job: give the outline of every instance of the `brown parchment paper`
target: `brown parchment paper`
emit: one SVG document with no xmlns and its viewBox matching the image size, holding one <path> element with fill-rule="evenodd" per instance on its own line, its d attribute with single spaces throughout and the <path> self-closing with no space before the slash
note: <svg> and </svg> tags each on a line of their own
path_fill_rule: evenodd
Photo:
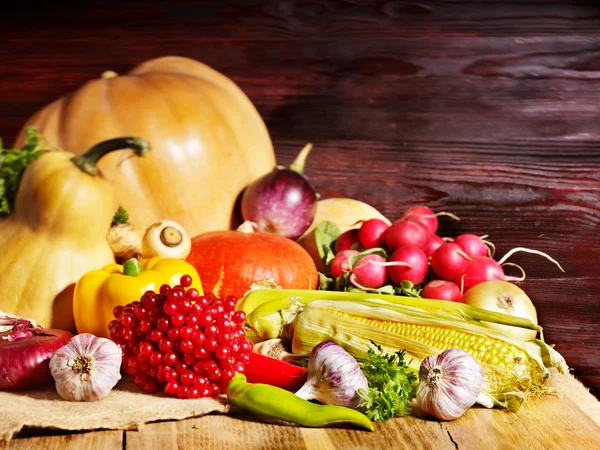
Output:
<svg viewBox="0 0 600 450">
<path fill-rule="evenodd" d="M 189 400 L 168 397 L 163 394 L 148 395 L 139 390 L 133 383 L 130 377 L 124 377 L 104 400 L 93 402 L 71 402 L 63 400 L 52 386 L 41 390 L 12 392 L 0 390 L 0 439 L 8 440 L 25 426 L 66 430 L 123 429 L 137 429 L 145 423 L 162 420 L 177 420 L 204 415 L 210 413 L 225 413 L 230 409 L 224 396 L 217 399 L 208 398 Z"/>
</svg>

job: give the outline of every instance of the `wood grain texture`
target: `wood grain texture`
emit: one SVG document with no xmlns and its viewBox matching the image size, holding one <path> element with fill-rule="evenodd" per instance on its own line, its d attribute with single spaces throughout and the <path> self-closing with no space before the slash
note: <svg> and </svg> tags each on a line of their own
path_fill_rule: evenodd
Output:
<svg viewBox="0 0 600 450">
<path fill-rule="evenodd" d="M 556 344 L 578 376 L 597 392 L 600 388 L 600 304 L 596 298 L 600 289 L 600 232 L 600 6 L 592 0 L 432 1 L 419 2 L 374 0 L 186 1 L 149 0 L 145 1 L 79 3 L 67 6 L 53 4 L 3 11 L 0 20 L 0 136 L 10 143 L 30 113 L 108 69 L 123 72 L 146 59 L 172 53 L 195 58 L 230 76 L 249 95 L 268 125 L 280 163 L 289 163 L 307 140 L 316 144 L 305 171 L 322 191 L 366 200 L 394 220 L 410 205 L 421 204 L 459 214 L 461 222 L 442 221 L 441 233 L 452 237 L 464 231 L 490 235 L 501 254 L 518 245 L 548 252 L 565 266 L 565 275 L 538 256 L 515 255 L 511 260 L 526 268 L 528 279 L 521 284 L 536 303 L 547 341 Z"/>
<path fill-rule="evenodd" d="M 517 413 L 473 408 L 456 421 L 443 423 L 409 416 L 377 423 L 374 433 L 339 428 L 311 429 L 261 423 L 244 418 L 225 416 L 210 416 L 178 422 L 165 422 L 146 425 L 141 432 L 126 432 L 127 448 L 131 450 L 157 448 L 164 450 L 196 448 L 233 450 L 242 449 L 313 449 L 328 450 L 381 448 L 392 443 L 394 448 L 413 449 L 476 449 L 480 448 L 499 449 L 519 448 L 548 449 L 560 447 L 566 449 L 591 449 L 600 442 L 600 428 L 569 399 L 548 396 L 535 401 Z"/>
<path fill-rule="evenodd" d="M 124 431 L 103 431 L 70 433 L 62 432 L 53 432 L 51 431 L 39 432 L 35 436 L 31 436 L 15 438 L 7 442 L 0 441 L 0 449 L 5 450 L 89 450 L 123 449 Z"/>
</svg>

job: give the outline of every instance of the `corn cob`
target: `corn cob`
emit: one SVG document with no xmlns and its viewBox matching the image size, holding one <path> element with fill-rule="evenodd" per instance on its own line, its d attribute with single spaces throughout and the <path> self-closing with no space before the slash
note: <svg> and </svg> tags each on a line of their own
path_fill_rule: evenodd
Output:
<svg viewBox="0 0 600 450">
<path fill-rule="evenodd" d="M 355 357 L 364 358 L 372 340 L 390 353 L 404 348 L 413 368 L 418 369 L 422 359 L 451 347 L 460 348 L 468 352 L 482 364 L 486 377 L 484 392 L 489 401 L 487 406 L 498 405 L 513 410 L 518 409 L 529 392 L 547 391 L 548 368 L 555 367 L 563 373 L 567 368 L 564 358 L 541 340 L 536 339 L 526 342 L 512 340 L 486 325 L 491 322 L 542 330 L 528 320 L 458 304 L 385 295 L 385 300 L 366 294 L 331 293 L 310 291 L 271 291 L 265 296 L 270 300 L 255 308 L 247 318 L 258 334 L 265 323 L 272 324 L 266 319 L 275 316 L 280 327 L 282 317 L 288 317 L 289 324 L 280 334 L 292 340 L 292 350 L 294 354 L 307 355 L 317 343 L 330 339 L 343 346 Z M 289 306 L 298 309 L 299 305 L 303 311 L 296 314 L 294 321 L 289 319 Z M 324 296 L 329 300 L 317 300 Z M 274 330 L 267 326 L 273 335 Z"/>
</svg>

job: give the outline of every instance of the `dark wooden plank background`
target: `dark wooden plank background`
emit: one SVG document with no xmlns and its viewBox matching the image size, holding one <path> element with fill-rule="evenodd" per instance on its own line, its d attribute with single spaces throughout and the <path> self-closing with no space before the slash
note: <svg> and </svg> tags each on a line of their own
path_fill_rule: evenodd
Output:
<svg viewBox="0 0 600 450">
<path fill-rule="evenodd" d="M 459 214 L 461 222 L 442 221 L 442 233 L 451 236 L 466 231 L 490 235 L 501 255 L 514 246 L 532 247 L 552 254 L 566 267 L 565 275 L 540 257 L 521 255 L 512 259 L 527 269 L 528 279 L 521 285 L 535 301 L 547 341 L 555 344 L 584 383 L 600 392 L 600 270 L 600 40 L 600 7 L 593 0 L 431 1 L 307 0 L 259 1 L 146 1 L 116 2 L 18 2 L 17 6 L 0 6 L 0 136 L 11 143 L 23 122 L 38 108 L 109 69 L 122 73 L 146 59 L 171 54 L 195 58 L 230 76 L 248 94 L 264 118 L 272 136 L 280 164 L 288 164 L 306 141 L 316 143 L 305 170 L 325 195 L 344 195 L 371 203 L 393 220 L 414 203 Z"/>
</svg>

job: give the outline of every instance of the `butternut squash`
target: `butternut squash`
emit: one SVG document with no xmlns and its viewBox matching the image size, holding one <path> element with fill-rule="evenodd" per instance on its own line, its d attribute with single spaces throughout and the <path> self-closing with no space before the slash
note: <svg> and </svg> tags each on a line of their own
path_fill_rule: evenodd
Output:
<svg viewBox="0 0 600 450">
<path fill-rule="evenodd" d="M 10 215 L 0 219 L 0 310 L 8 313 L 31 318 L 46 327 L 74 330 L 72 299 L 74 284 L 86 272 L 114 262 L 113 254 L 105 238 L 118 205 L 111 183 L 102 177 L 96 165 L 100 158 L 118 149 L 131 148 L 140 156 L 149 152 L 148 142 L 135 138 L 120 138 L 100 143 L 82 156 L 60 151 L 47 151 L 25 169 L 16 196 L 14 208 Z"/>
</svg>

